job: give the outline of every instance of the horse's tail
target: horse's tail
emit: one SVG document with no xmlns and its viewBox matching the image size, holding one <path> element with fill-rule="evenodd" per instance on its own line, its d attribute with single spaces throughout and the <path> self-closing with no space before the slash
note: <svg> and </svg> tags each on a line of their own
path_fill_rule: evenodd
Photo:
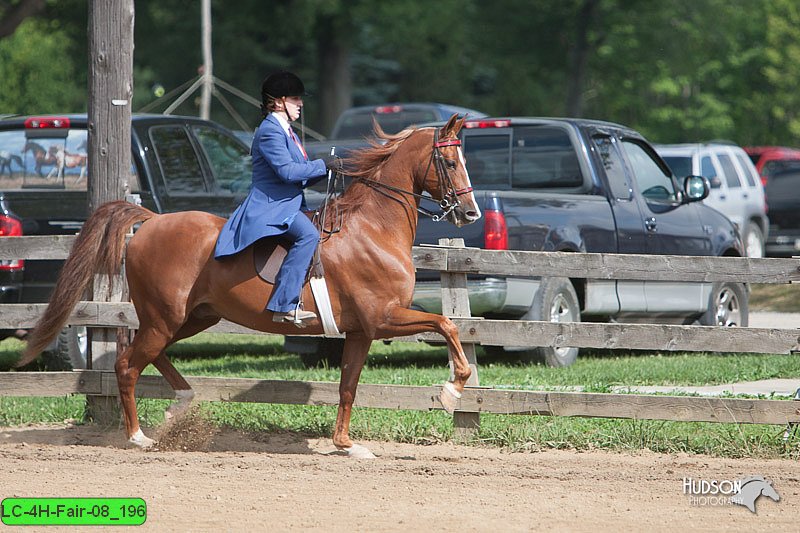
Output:
<svg viewBox="0 0 800 533">
<path fill-rule="evenodd" d="M 27 347 L 16 366 L 23 366 L 31 362 L 49 345 L 62 329 L 73 309 L 93 280 L 95 274 L 107 274 L 110 280 L 120 272 L 126 235 L 133 225 L 156 216 L 153 212 L 145 208 L 123 201 L 115 201 L 102 204 L 85 222 L 73 245 L 72 249 L 61 270 L 47 308 L 28 337 Z"/>
</svg>

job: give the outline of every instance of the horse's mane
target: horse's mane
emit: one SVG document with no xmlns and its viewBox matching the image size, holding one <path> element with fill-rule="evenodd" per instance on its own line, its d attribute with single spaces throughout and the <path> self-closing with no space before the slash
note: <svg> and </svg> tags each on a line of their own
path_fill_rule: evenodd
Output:
<svg viewBox="0 0 800 533">
<path fill-rule="evenodd" d="M 386 161 L 400 146 L 403 142 L 416 132 L 418 128 L 407 128 L 395 134 L 389 134 L 383 131 L 378 122 L 373 123 L 374 138 L 368 139 L 369 146 L 355 151 L 343 161 L 345 174 L 355 178 L 346 192 L 337 202 L 337 207 L 343 211 L 347 211 L 362 204 L 369 191 L 371 187 L 359 186 L 360 178 L 371 181 L 381 181 L 381 172 Z"/>
</svg>

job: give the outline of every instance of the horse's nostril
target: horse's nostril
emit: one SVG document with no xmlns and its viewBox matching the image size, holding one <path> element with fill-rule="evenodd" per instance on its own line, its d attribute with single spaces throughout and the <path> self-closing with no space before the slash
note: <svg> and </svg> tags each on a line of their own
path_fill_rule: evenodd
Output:
<svg viewBox="0 0 800 533">
<path fill-rule="evenodd" d="M 474 210 L 468 210 L 466 213 L 467 218 L 471 220 L 476 220 L 480 218 L 480 215 Z"/>
</svg>

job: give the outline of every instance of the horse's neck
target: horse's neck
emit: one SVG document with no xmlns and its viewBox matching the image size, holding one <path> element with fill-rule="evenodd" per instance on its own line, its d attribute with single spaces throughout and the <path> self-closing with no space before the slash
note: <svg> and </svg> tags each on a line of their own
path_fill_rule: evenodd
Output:
<svg viewBox="0 0 800 533">
<path fill-rule="evenodd" d="M 371 178 L 388 187 L 356 182 L 352 185 L 362 188 L 358 195 L 363 198 L 357 209 L 353 210 L 345 222 L 346 226 L 356 231 L 362 231 L 364 227 L 377 228 L 381 234 L 376 236 L 381 239 L 392 239 L 394 245 L 407 245 L 409 252 L 415 238 L 417 228 L 419 199 L 408 192 L 417 194 L 421 191 L 414 190 L 414 174 L 417 170 L 416 165 L 409 165 L 397 154 L 386 162 L 379 174 Z"/>
</svg>

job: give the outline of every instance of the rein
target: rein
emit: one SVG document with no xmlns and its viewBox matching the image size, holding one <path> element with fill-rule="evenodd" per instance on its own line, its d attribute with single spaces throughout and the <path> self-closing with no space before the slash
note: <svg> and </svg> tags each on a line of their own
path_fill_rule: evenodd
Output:
<svg viewBox="0 0 800 533">
<path fill-rule="evenodd" d="M 437 128 L 434 132 L 434 139 L 432 153 L 423 176 L 427 176 L 433 165 L 439 182 L 439 189 L 447 191 L 442 199 L 438 204 L 442 212 L 438 214 L 419 206 L 415 208 L 419 213 L 429 217 L 435 222 L 443 221 L 460 203 L 459 196 L 473 192 L 473 187 L 458 189 L 454 186 L 447 167 L 447 162 L 439 148 L 453 146 L 461 146 L 460 139 L 438 140 L 439 132 Z M 435 201 L 433 198 L 374 180 L 360 177 L 355 178 L 372 187 L 385 196 L 393 200 L 402 201 L 379 189 L 385 189 L 422 200 Z"/>
</svg>

